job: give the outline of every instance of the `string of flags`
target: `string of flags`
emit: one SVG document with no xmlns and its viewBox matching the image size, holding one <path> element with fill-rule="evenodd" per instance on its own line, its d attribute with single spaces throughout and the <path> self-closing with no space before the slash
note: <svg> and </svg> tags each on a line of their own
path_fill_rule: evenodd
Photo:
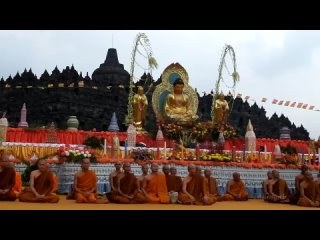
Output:
<svg viewBox="0 0 320 240">
<path fill-rule="evenodd" d="M 307 104 L 302 102 L 290 101 L 284 100 L 272 99 L 270 100 L 271 102 L 272 104 L 276 104 L 282 106 L 290 107 L 294 107 L 308 110 L 317 111 L 319 112 L 320 110 L 319 108 L 316 108 L 316 106 L 311 104 Z M 250 99 L 251 101 L 255 101 L 257 100 L 253 99 L 249 96 L 245 96 L 244 99 L 248 101 Z M 269 101 L 269 99 L 264 97 L 264 98 L 261 99 L 261 102 L 266 103 Z M 242 94 L 239 93 L 235 96 L 238 98 L 242 98 Z"/>
</svg>

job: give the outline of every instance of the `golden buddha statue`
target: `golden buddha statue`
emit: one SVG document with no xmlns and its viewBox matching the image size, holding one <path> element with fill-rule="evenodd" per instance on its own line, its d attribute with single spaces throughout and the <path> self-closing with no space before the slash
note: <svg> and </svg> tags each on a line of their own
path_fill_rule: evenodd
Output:
<svg viewBox="0 0 320 240">
<path fill-rule="evenodd" d="M 216 101 L 215 99 L 214 108 L 214 114 L 213 119 L 214 119 L 213 123 L 218 125 L 219 128 L 223 127 L 227 122 L 228 115 L 229 111 L 229 107 L 228 103 L 224 98 L 224 96 L 222 92 L 219 95 L 219 97 Z"/>
<path fill-rule="evenodd" d="M 190 102 L 189 97 L 185 94 L 183 92 L 184 84 L 183 79 L 179 78 L 174 81 L 173 86 L 173 93 L 168 94 L 168 95 L 165 102 L 164 109 L 164 115 L 167 119 L 174 120 L 180 122 L 184 122 L 197 119 L 198 117 L 197 115 L 193 115 L 193 113 L 190 107 Z"/>
<path fill-rule="evenodd" d="M 145 96 L 143 87 L 139 85 L 138 89 L 137 94 L 134 95 L 133 102 L 133 108 L 134 126 L 135 126 L 137 131 L 139 131 L 143 130 L 145 123 L 145 117 L 147 109 L 148 103 L 147 97 Z"/>
</svg>

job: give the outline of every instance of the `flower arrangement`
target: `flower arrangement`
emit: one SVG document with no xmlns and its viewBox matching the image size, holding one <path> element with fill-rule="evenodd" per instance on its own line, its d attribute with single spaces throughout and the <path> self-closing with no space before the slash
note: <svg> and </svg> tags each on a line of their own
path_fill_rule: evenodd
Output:
<svg viewBox="0 0 320 240">
<path fill-rule="evenodd" d="M 198 122 L 192 129 L 193 136 L 198 142 L 202 142 L 206 140 L 211 140 L 211 133 L 213 129 L 213 126 L 212 121 L 209 121 L 205 122 Z"/>
<path fill-rule="evenodd" d="M 94 136 L 90 136 L 82 143 L 85 145 L 93 149 L 103 149 L 104 141 L 102 138 L 98 138 Z"/>
<path fill-rule="evenodd" d="M 204 154 L 200 156 L 200 159 L 204 161 L 208 161 L 223 162 L 230 162 L 232 160 L 231 157 L 225 154 L 220 154 L 214 153 L 216 154 L 210 153 L 206 154 Z"/>
<path fill-rule="evenodd" d="M 138 148 L 133 150 L 132 150 L 130 154 L 130 157 L 134 159 L 135 160 L 153 160 L 154 158 L 153 159 L 153 154 L 148 151 L 149 150 L 143 149 Z"/>
<path fill-rule="evenodd" d="M 276 161 L 277 162 L 281 164 L 290 165 L 297 165 L 299 160 L 298 155 L 296 154 L 282 154 L 282 157 L 281 158 L 277 158 Z"/>
<path fill-rule="evenodd" d="M 174 123 L 165 123 L 161 124 L 161 125 L 164 134 L 167 138 L 175 140 L 179 140 L 181 138 L 182 134 L 183 127 L 178 125 Z"/>
<path fill-rule="evenodd" d="M 86 149 L 82 147 L 74 148 L 68 148 L 61 147 L 58 151 L 58 156 L 68 162 L 80 163 L 85 158 L 89 158 L 90 160 L 90 162 L 95 163 L 97 160 L 95 155 L 91 149 Z"/>
<path fill-rule="evenodd" d="M 191 124 L 181 126 L 174 123 L 163 123 L 161 126 L 163 130 L 164 134 L 167 138 L 175 140 L 179 140 L 186 136 L 191 137 L 191 140 L 194 140 L 198 142 L 203 142 L 208 141 L 217 140 L 219 135 L 219 130 L 217 125 L 213 125 L 212 121 L 204 121 L 206 122 L 189 123 Z M 231 124 L 227 123 L 224 127 L 223 134 L 224 134 L 224 138 L 228 138 L 233 137 L 237 135 L 235 128 Z"/>
</svg>

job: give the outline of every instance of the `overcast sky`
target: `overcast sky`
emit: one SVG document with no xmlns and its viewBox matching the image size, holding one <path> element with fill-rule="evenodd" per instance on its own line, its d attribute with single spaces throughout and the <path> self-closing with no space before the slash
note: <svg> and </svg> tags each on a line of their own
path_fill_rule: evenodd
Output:
<svg viewBox="0 0 320 240">
<path fill-rule="evenodd" d="M 275 111 L 278 115 L 283 114 L 298 126 L 303 125 L 309 132 L 311 138 L 317 138 L 320 134 L 320 112 L 271 104 L 273 98 L 280 100 L 302 102 L 311 105 L 315 105 L 315 109 L 320 109 L 320 78 L 319 70 L 320 62 L 320 31 L 200 31 L 123 31 L 108 30 L 104 31 L 65 31 L 0 31 L 0 77 L 7 78 L 10 74 L 14 76 L 17 72 L 21 73 L 26 68 L 31 68 L 39 78 L 46 68 L 50 74 L 57 64 L 60 71 L 64 68 L 73 64 L 76 70 L 81 71 L 84 76 L 87 71 L 91 77 L 92 73 L 105 59 L 108 48 L 113 47 L 117 49 L 119 61 L 123 64 L 126 70 L 130 72 L 131 53 L 135 37 L 140 32 L 146 33 L 151 43 L 152 49 L 159 66 L 152 74 L 155 79 L 159 77 L 165 67 L 174 62 L 179 62 L 188 72 L 191 86 L 198 89 L 200 93 L 204 91 L 209 92 L 213 89 L 218 76 L 218 68 L 222 51 L 225 44 L 231 45 L 235 50 L 240 81 L 236 88 L 236 92 L 255 99 L 260 107 L 263 104 L 269 118 Z M 143 67 L 147 68 L 147 63 L 142 56 L 137 56 L 137 62 Z M 223 74 L 227 84 L 231 85 L 231 79 L 226 69 Z M 144 70 L 137 65 L 135 76 L 140 77 Z M 227 66 L 231 71 L 232 65 L 229 57 L 227 57 Z M 221 89 L 225 92 L 229 91 L 225 85 L 221 83 Z M 265 104 L 260 101 L 263 97 L 269 98 Z M 250 104 L 254 103 L 251 99 Z"/>
</svg>

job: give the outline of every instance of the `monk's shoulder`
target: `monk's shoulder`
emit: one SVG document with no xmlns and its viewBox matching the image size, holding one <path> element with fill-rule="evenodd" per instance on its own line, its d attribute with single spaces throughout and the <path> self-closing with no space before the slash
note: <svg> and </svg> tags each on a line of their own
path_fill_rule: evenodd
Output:
<svg viewBox="0 0 320 240">
<path fill-rule="evenodd" d="M 31 176 L 36 176 L 40 175 L 40 171 L 37 169 L 38 170 L 33 170 L 30 175 Z"/>
<path fill-rule="evenodd" d="M 184 178 L 184 182 L 188 182 L 192 180 L 192 177 L 190 176 L 188 176 Z"/>
</svg>

